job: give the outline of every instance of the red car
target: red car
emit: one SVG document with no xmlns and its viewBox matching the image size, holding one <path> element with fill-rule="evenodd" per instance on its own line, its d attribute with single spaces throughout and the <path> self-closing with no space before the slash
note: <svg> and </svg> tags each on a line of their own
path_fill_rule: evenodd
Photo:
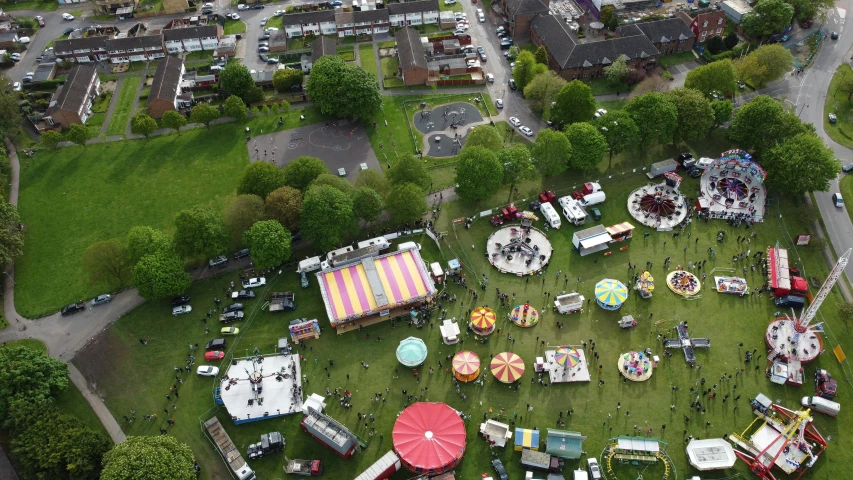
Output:
<svg viewBox="0 0 853 480">
<path fill-rule="evenodd" d="M 210 351 L 205 353 L 205 360 L 208 361 L 214 361 L 221 360 L 225 357 L 225 353 L 221 351 Z"/>
</svg>

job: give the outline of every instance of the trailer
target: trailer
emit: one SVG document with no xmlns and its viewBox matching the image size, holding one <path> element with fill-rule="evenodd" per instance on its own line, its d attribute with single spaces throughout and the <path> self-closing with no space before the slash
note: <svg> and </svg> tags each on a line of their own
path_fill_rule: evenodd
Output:
<svg viewBox="0 0 853 480">
<path fill-rule="evenodd" d="M 320 460 L 287 459 L 287 464 L 283 467 L 286 473 L 307 476 L 319 476 L 322 474 L 323 470 L 322 464 Z"/>
<path fill-rule="evenodd" d="M 256 480 L 255 472 L 248 466 L 238 450 L 220 423 L 217 417 L 213 417 L 203 424 L 217 448 L 220 454 L 234 473 L 238 480 Z"/>
<path fill-rule="evenodd" d="M 389 478 L 395 473 L 401 469 L 402 464 L 397 454 L 392 450 L 390 450 L 372 465 L 359 475 L 355 480 L 383 480 Z"/>
<path fill-rule="evenodd" d="M 572 194 L 572 198 L 579 200 L 583 198 L 584 196 L 601 191 L 601 187 L 599 183 L 593 182 L 585 182 L 582 189 L 575 190 Z"/>
<path fill-rule="evenodd" d="M 582 309 L 585 298 L 584 296 L 576 292 L 570 292 L 572 293 L 563 294 L 555 297 L 554 302 L 555 312 L 563 314 L 570 314 L 582 311 Z"/>
<path fill-rule="evenodd" d="M 667 172 L 673 172 L 678 168 L 678 164 L 675 160 L 670 158 L 659 162 L 653 163 L 650 167 L 649 172 L 646 174 L 648 178 L 654 178 L 658 176 L 662 175 Z"/>
<path fill-rule="evenodd" d="M 300 427 L 319 442 L 327 446 L 344 459 L 351 457 L 359 445 L 357 437 L 353 434 L 343 425 L 328 416 L 313 409 L 310 409 L 301 422 Z"/>
<path fill-rule="evenodd" d="M 520 462 L 522 466 L 542 471 L 557 473 L 561 471 L 564 465 L 563 459 L 556 457 L 544 452 L 540 452 L 529 449 L 523 449 Z"/>
<path fill-rule="evenodd" d="M 269 311 L 274 312 L 291 311 L 295 310 L 295 294 L 292 292 L 274 292 L 269 303 Z"/>
<path fill-rule="evenodd" d="M 355 249 L 354 250 L 350 248 L 348 251 L 330 257 L 327 262 L 329 266 L 335 268 L 359 262 L 364 259 L 378 256 L 380 249 L 379 245 L 370 245 L 366 247 Z"/>
<path fill-rule="evenodd" d="M 571 223 L 577 226 L 583 225 L 585 223 L 587 216 L 586 212 L 579 206 L 579 201 L 569 196 L 565 196 L 558 199 L 558 203 L 562 208 L 563 216 Z"/>
</svg>

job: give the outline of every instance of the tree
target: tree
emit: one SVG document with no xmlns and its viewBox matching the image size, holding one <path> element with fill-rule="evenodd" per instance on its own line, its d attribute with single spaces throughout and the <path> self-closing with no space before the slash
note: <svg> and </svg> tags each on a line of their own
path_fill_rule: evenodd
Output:
<svg viewBox="0 0 853 480">
<path fill-rule="evenodd" d="M 167 478 L 174 480 L 196 480 L 197 474 L 194 469 L 194 459 L 192 451 L 188 445 L 179 442 L 174 436 L 163 435 L 157 436 L 131 436 L 104 455 L 101 480 L 157 480 Z"/>
<path fill-rule="evenodd" d="M 738 36 L 735 32 L 731 32 L 724 37 L 724 42 L 726 49 L 730 50 L 737 46 L 740 41 Z"/>
<path fill-rule="evenodd" d="M 264 269 L 276 267 L 290 258 L 291 254 L 291 232 L 286 229 L 277 220 L 266 220 L 255 223 L 243 234 L 243 242 L 250 248 L 252 260 L 256 268 Z"/>
<path fill-rule="evenodd" d="M 220 81 L 221 87 L 231 95 L 235 95 L 240 98 L 246 103 L 250 103 L 248 98 L 251 92 L 256 87 L 255 82 L 248 68 L 244 65 L 238 62 L 232 62 L 227 64 L 220 74 Z"/>
<path fill-rule="evenodd" d="M 211 122 L 219 118 L 220 114 L 219 110 L 207 103 L 200 103 L 192 108 L 190 115 L 190 120 L 194 123 L 202 123 L 209 127 Z"/>
<path fill-rule="evenodd" d="M 159 298 L 183 294 L 191 283 L 191 276 L 184 271 L 182 262 L 179 256 L 171 251 L 159 251 L 142 257 L 135 267 L 133 278 L 140 296 L 147 299 Z"/>
<path fill-rule="evenodd" d="M 258 222 L 264 219 L 265 215 L 265 208 L 264 201 L 261 197 L 251 194 L 243 194 L 234 198 L 226 208 L 223 216 L 226 227 L 230 231 L 233 244 L 238 244 L 246 231 Z"/>
<path fill-rule="evenodd" d="M 6 422 L 10 409 L 29 404 L 34 405 L 44 406 L 50 403 L 63 391 L 68 387 L 68 367 L 64 362 L 50 357 L 44 352 L 26 347 L 12 345 L 0 349 L 0 422 Z"/>
<path fill-rule="evenodd" d="M 783 139 L 813 130 L 813 128 L 802 123 L 796 115 L 786 111 L 780 102 L 768 96 L 761 95 L 742 106 L 736 112 L 728 133 L 730 138 L 739 144 L 742 148 L 751 150 L 759 155 L 769 150 Z"/>
<path fill-rule="evenodd" d="M 621 54 L 612 64 L 604 68 L 603 70 L 607 79 L 614 84 L 621 84 L 623 81 L 632 70 L 627 64 L 628 57 L 623 54 Z"/>
<path fill-rule="evenodd" d="M 764 45 L 753 51 L 737 64 L 737 69 L 739 77 L 754 87 L 759 88 L 763 86 L 768 82 L 777 79 L 781 77 L 791 70 L 793 66 L 793 57 L 789 50 L 778 44 Z"/>
<path fill-rule="evenodd" d="M 618 19 L 615 13 L 615 8 L 611 5 L 606 5 L 601 9 L 600 20 L 609 30 L 614 31 L 618 25 Z"/>
<path fill-rule="evenodd" d="M 276 90 L 280 93 L 290 92 L 294 87 L 301 86 L 303 82 L 304 74 L 301 69 L 280 69 L 282 70 L 277 70 L 273 76 L 273 84 Z"/>
<path fill-rule="evenodd" d="M 525 50 L 521 52 L 516 60 L 515 59 L 516 66 L 512 73 L 513 77 L 519 89 L 523 90 L 537 74 L 547 71 L 547 66 L 537 62 L 534 56 L 531 52 Z"/>
<path fill-rule="evenodd" d="M 675 105 L 677 112 L 677 122 L 673 134 L 672 140 L 674 144 L 681 140 L 689 141 L 704 138 L 713 126 L 715 120 L 714 111 L 708 99 L 699 91 L 688 88 L 677 88 L 666 94 L 671 102 Z"/>
<path fill-rule="evenodd" d="M 612 158 L 614 153 L 616 154 L 620 153 L 638 142 L 639 136 L 639 129 L 636 123 L 628 113 L 622 110 L 612 110 L 596 119 L 593 123 L 601 133 L 606 141 L 609 154 L 609 160 L 612 166 Z"/>
<path fill-rule="evenodd" d="M 465 138 L 465 143 L 463 149 L 475 147 L 483 147 L 496 152 L 503 148 L 503 142 L 501 137 L 496 128 L 490 125 L 482 125 L 475 128 Z"/>
<path fill-rule="evenodd" d="M 552 120 L 560 124 L 566 125 L 578 122 L 583 122 L 591 120 L 596 110 L 596 103 L 591 88 L 580 80 L 573 80 L 563 86 L 556 97 L 556 103 L 552 111 Z"/>
<path fill-rule="evenodd" d="M 730 59 L 724 59 L 707 64 L 690 71 L 686 77 L 684 87 L 696 90 L 709 97 L 712 92 L 720 92 L 724 95 L 729 96 L 734 94 L 737 88 L 737 74 L 734 65 Z"/>
<path fill-rule="evenodd" d="M 584 122 L 580 122 L 569 125 L 565 128 L 565 135 L 572 146 L 572 154 L 569 163 L 571 167 L 577 170 L 585 170 L 595 167 L 602 159 L 604 155 L 608 150 L 608 145 L 604 136 L 592 124 Z"/>
<path fill-rule="evenodd" d="M 547 66 L 549 62 L 548 61 L 548 56 L 546 48 L 544 44 L 538 47 L 535 52 L 534 57 L 537 63 L 542 64 Z"/>
<path fill-rule="evenodd" d="M 742 19 L 741 26 L 746 34 L 752 37 L 760 39 L 765 39 L 783 30 L 790 25 L 794 12 L 794 8 L 783 0 L 759 0 L 755 5 L 751 12 L 747 13 Z"/>
<path fill-rule="evenodd" d="M 287 184 L 285 172 L 272 163 L 260 162 L 250 163 L 247 167 L 246 167 L 238 185 L 237 190 L 237 194 L 253 194 L 263 199 L 272 191 Z"/>
<path fill-rule="evenodd" d="M 301 220 L 302 230 L 305 239 L 312 242 L 316 248 L 326 250 L 340 243 L 355 230 L 356 225 L 352 199 L 338 190 L 330 186 L 320 185 L 309 189 L 303 200 Z"/>
<path fill-rule="evenodd" d="M 503 179 L 503 168 L 496 155 L 493 151 L 481 146 L 466 147 L 457 158 L 455 183 L 457 196 L 466 201 L 478 201 L 490 197 L 500 186 Z"/>
<path fill-rule="evenodd" d="M 15 133 L 20 125 L 21 115 L 20 117 L 21 108 L 19 103 L 18 92 L 13 91 L 12 86 L 12 82 L 5 76 L 0 79 L 0 138 L 4 138 L 8 135 Z"/>
<path fill-rule="evenodd" d="M 386 201 L 387 207 L 392 221 L 400 224 L 405 223 L 419 219 L 429 208 L 427 204 L 424 191 L 414 184 L 410 183 L 402 183 L 394 186 Z"/>
<path fill-rule="evenodd" d="M 387 170 L 386 177 L 392 185 L 397 185 L 405 183 L 413 183 L 427 193 L 432 185 L 431 176 L 424 166 L 423 162 L 420 161 L 410 154 L 406 154 L 397 159 L 397 160 L 391 168 Z"/>
<path fill-rule="evenodd" d="M 567 82 L 552 70 L 548 70 L 535 76 L 524 89 L 524 96 L 534 112 L 541 113 L 550 108 L 556 97 L 559 92 Z"/>
<path fill-rule="evenodd" d="M 511 193 L 518 181 L 534 179 L 536 170 L 531 158 L 530 151 L 527 147 L 521 144 L 514 144 L 497 152 L 498 161 L 503 168 L 503 173 L 502 184 L 509 185 Z"/>
<path fill-rule="evenodd" d="M 126 238 L 126 244 L 131 264 L 136 264 L 143 256 L 159 252 L 167 252 L 171 251 L 173 247 L 172 238 L 165 233 L 161 231 L 148 226 L 135 226 L 129 231 Z"/>
<path fill-rule="evenodd" d="M 339 118 L 356 118 L 369 119 L 374 117 L 382 107 L 382 99 L 376 77 L 357 66 L 345 63 L 339 56 L 324 56 L 314 62 L 311 73 L 306 84 L 306 91 L 308 95 L 321 112 L 328 115 L 334 115 Z"/>
<path fill-rule="evenodd" d="M 566 135 L 560 132 L 549 129 L 546 129 L 539 132 L 531 150 L 531 155 L 533 159 L 533 163 L 542 176 L 552 176 L 563 172 L 568 168 L 569 162 L 573 149 Z"/>
<path fill-rule="evenodd" d="M 853 321 L 853 303 L 849 302 L 845 302 L 838 306 L 838 310 L 839 316 L 843 321 L 848 322 Z M 815 239 L 813 237 L 812 241 Z"/>
<path fill-rule="evenodd" d="M 653 74 L 640 81 L 632 91 L 629 97 L 633 99 L 651 92 L 665 92 L 669 90 L 670 86 L 670 81 L 658 74 Z M 638 72 L 636 69 L 632 74 Z"/>
<path fill-rule="evenodd" d="M 801 22 L 813 19 L 820 12 L 832 7 L 835 3 L 831 0 L 786 0 L 794 9 L 794 18 Z"/>
<path fill-rule="evenodd" d="M 355 192 L 355 187 L 345 179 L 330 173 L 324 173 L 315 178 L 309 187 L 309 189 L 319 185 L 323 185 L 332 187 L 351 197 Z"/>
<path fill-rule="evenodd" d="M 51 150 L 55 150 L 58 146 L 58 144 L 62 139 L 62 135 L 58 132 L 54 130 L 47 130 L 41 134 L 40 138 L 45 147 Z"/>
<path fill-rule="evenodd" d="M 88 127 L 84 125 L 80 124 L 72 124 L 69 128 L 65 135 L 66 139 L 71 142 L 75 144 L 84 146 L 86 149 L 86 143 L 91 137 L 91 133 Z"/>
<path fill-rule="evenodd" d="M 11 441 L 12 451 L 19 467 L 32 478 L 71 479 L 88 479 L 97 480 L 100 474 L 102 457 L 112 446 L 111 440 L 101 433 L 83 425 L 74 417 L 59 414 L 55 411 L 47 411 L 40 416 Z"/>
<path fill-rule="evenodd" d="M 248 113 L 248 109 L 242 99 L 235 95 L 231 95 L 225 101 L 223 110 L 225 116 L 233 118 L 239 122 L 246 120 Z"/>
<path fill-rule="evenodd" d="M 228 247 L 228 235 L 221 215 L 212 208 L 204 205 L 198 205 L 182 211 L 177 216 L 175 222 L 176 230 L 174 235 L 175 249 L 184 258 L 200 256 L 211 257 L 222 254 Z"/>
<path fill-rule="evenodd" d="M 157 130 L 158 126 L 156 120 L 144 113 L 138 113 L 131 118 L 131 130 L 132 134 L 143 135 L 147 140 L 153 132 Z"/>
<path fill-rule="evenodd" d="M 22 254 L 23 248 L 23 234 L 19 227 L 21 224 L 19 214 L 16 206 L 0 200 L 0 265 L 4 266 L 10 264 L 14 259 Z"/>
<path fill-rule="evenodd" d="M 711 102 L 711 106 L 714 112 L 714 123 L 711 130 L 722 125 L 731 120 L 734 108 L 733 104 L 726 100 L 715 100 Z"/>
<path fill-rule="evenodd" d="M 319 158 L 307 156 L 300 156 L 285 166 L 283 170 L 284 178 L 284 184 L 291 187 L 304 192 L 310 183 L 320 175 L 326 173 L 330 173 L 324 162 Z"/>
<path fill-rule="evenodd" d="M 651 92 L 633 99 L 629 101 L 625 108 L 634 120 L 639 129 L 641 146 L 647 146 L 655 142 L 670 142 L 675 131 L 678 114 L 676 107 L 665 94 L 657 92 Z"/>
<path fill-rule="evenodd" d="M 97 242 L 91 245 L 84 251 L 83 262 L 86 270 L 89 274 L 89 279 L 92 284 L 105 284 L 112 292 L 128 285 L 132 278 L 133 263 L 131 259 L 130 252 L 126 245 L 118 238 L 105 241 Z"/>
<path fill-rule="evenodd" d="M 299 231 L 300 221 L 300 217 L 302 206 L 302 195 L 300 191 L 291 187 L 283 186 L 273 191 L 266 197 L 265 204 L 265 208 L 266 218 L 278 221 L 291 232 Z"/>
<path fill-rule="evenodd" d="M 724 40 L 719 35 L 715 35 L 708 40 L 706 47 L 711 54 L 714 55 L 726 50 L 726 46 Z"/>
<path fill-rule="evenodd" d="M 381 215 L 384 208 L 382 196 L 372 188 L 366 187 L 358 187 L 353 195 L 353 212 L 359 218 L 371 222 L 377 220 Z"/>
<path fill-rule="evenodd" d="M 161 118 L 161 124 L 165 127 L 174 130 L 180 135 L 180 129 L 186 125 L 187 121 L 185 116 L 176 111 L 170 111 L 165 112 Z"/>
<path fill-rule="evenodd" d="M 762 165 L 767 171 L 766 183 L 768 188 L 794 196 L 816 191 L 828 191 L 831 181 L 835 179 L 840 171 L 840 164 L 832 150 L 826 146 L 820 138 L 812 132 L 808 132 L 781 139 L 779 143 L 762 156 Z"/>
<path fill-rule="evenodd" d="M 517 58 L 520 52 L 520 48 L 516 45 L 513 45 L 509 48 L 508 53 L 509 57 L 515 59 L 513 58 Z"/>
<path fill-rule="evenodd" d="M 356 177 L 354 184 L 357 187 L 367 187 L 372 189 L 384 197 L 390 192 L 390 183 L 383 173 L 379 170 L 367 169 L 365 170 L 361 170 Z"/>
</svg>

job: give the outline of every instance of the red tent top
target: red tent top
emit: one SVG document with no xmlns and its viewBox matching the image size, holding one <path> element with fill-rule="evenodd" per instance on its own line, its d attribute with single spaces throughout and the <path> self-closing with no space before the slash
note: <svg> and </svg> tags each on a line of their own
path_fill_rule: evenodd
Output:
<svg viewBox="0 0 853 480">
<path fill-rule="evenodd" d="M 441 473 L 455 467 L 461 459 L 466 445 L 466 432 L 462 420 L 456 411 L 444 403 L 435 403 L 419 402 L 408 407 L 399 415 L 392 432 L 393 445 L 403 464 L 410 470 L 416 473 Z"/>
<path fill-rule="evenodd" d="M 808 292 L 808 282 L 803 278 L 795 276 L 791 278 L 791 290 L 799 292 Z"/>
</svg>

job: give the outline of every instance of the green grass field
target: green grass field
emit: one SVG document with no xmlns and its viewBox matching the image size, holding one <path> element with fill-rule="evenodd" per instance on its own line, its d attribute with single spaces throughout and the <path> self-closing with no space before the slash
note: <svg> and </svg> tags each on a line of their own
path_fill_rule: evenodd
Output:
<svg viewBox="0 0 853 480">
<path fill-rule="evenodd" d="M 836 70 L 832 78 L 824 103 L 824 109 L 825 115 L 823 121 L 823 127 L 826 132 L 833 140 L 842 145 L 849 148 L 853 148 L 853 102 L 848 100 L 848 95 L 839 90 L 839 86 L 844 78 L 853 75 L 853 69 L 845 63 L 841 63 Z M 837 117 L 837 122 L 833 124 L 828 121 L 828 113 L 835 113 Z"/>
<path fill-rule="evenodd" d="M 237 20 L 226 20 L 224 31 L 224 35 L 241 34 L 246 32 L 246 25 L 243 21 Z"/>
<path fill-rule="evenodd" d="M 141 76 L 137 75 L 126 75 L 121 85 L 121 89 L 118 95 L 117 102 L 108 126 L 106 132 L 106 136 L 119 135 L 124 135 L 129 120 L 132 113 L 131 111 L 138 92 L 141 80 Z"/>
<path fill-rule="evenodd" d="M 674 53 L 661 56 L 658 60 L 658 64 L 663 67 L 668 67 L 685 62 L 690 61 L 696 60 L 696 56 L 690 51 L 686 51 L 688 52 Z"/>
<path fill-rule="evenodd" d="M 853 199 L 853 178 L 850 174 L 846 174 L 841 178 L 840 185 L 840 191 L 845 202 L 845 203 L 849 201 L 848 199 Z M 847 208 L 848 215 L 851 217 L 851 221 L 853 221 L 853 213 L 850 208 Z"/>
<path fill-rule="evenodd" d="M 372 43 L 368 44 L 359 45 L 360 66 L 366 71 L 372 73 L 379 78 L 374 52 L 374 47 Z"/>
</svg>

